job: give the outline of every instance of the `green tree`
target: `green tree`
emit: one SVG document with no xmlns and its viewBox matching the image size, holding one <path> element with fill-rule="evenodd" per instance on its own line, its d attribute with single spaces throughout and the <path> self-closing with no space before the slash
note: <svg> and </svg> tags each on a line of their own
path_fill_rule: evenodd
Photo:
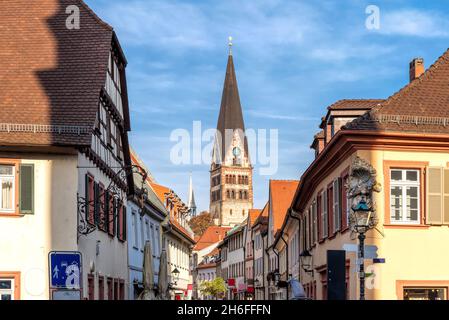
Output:
<svg viewBox="0 0 449 320">
<path fill-rule="evenodd" d="M 225 293 L 227 289 L 224 279 L 220 277 L 218 277 L 213 280 L 209 281 L 205 281 L 201 283 L 200 287 L 200 291 L 202 295 L 207 296 L 212 296 L 216 299 L 222 297 Z"/>
</svg>

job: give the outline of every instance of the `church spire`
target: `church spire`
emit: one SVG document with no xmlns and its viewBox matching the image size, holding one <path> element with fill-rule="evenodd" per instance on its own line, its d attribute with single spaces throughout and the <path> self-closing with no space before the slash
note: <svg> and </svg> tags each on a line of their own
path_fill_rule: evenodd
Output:
<svg viewBox="0 0 449 320">
<path fill-rule="evenodd" d="M 242 110 L 234 65 L 232 51 L 233 44 L 232 41 L 232 37 L 229 37 L 229 52 L 226 71 L 219 116 L 217 126 L 217 130 L 220 135 L 217 141 L 217 151 L 221 152 L 220 160 L 223 161 L 227 150 L 233 137 L 228 134 L 233 134 L 234 130 L 240 129 L 243 134 L 245 129 Z M 244 152 L 248 157 L 248 150 L 246 138 L 244 138 Z"/>
<path fill-rule="evenodd" d="M 190 210 L 190 216 L 194 217 L 195 215 L 196 217 L 196 205 L 194 197 L 193 185 L 192 178 L 192 174 L 190 174 L 189 189 L 189 194 L 188 207 Z"/>
</svg>

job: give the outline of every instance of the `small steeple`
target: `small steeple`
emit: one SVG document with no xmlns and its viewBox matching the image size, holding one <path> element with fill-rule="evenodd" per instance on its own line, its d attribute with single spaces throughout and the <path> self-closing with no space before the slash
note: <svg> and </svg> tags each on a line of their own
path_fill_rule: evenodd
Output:
<svg viewBox="0 0 449 320">
<path fill-rule="evenodd" d="M 189 193 L 188 208 L 190 211 L 190 216 L 192 217 L 196 216 L 196 205 L 194 197 L 193 184 L 192 177 L 192 173 L 190 173 L 189 189 Z"/>
</svg>

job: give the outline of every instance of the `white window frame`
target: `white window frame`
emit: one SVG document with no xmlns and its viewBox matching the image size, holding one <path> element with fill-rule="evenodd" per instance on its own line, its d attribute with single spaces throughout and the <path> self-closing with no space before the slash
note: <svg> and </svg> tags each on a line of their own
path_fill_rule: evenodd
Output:
<svg viewBox="0 0 449 320">
<path fill-rule="evenodd" d="M 389 214 L 391 224 L 412 224 L 410 225 L 420 224 L 421 218 L 421 193 L 420 195 L 421 187 L 421 179 L 420 175 L 421 173 L 419 169 L 395 168 L 390 168 L 390 190 L 388 190 L 390 199 L 390 203 Z M 417 221 L 406 220 L 407 210 L 407 187 L 417 187 Z M 392 204 L 391 195 L 391 191 L 393 187 L 400 187 L 402 192 L 402 205 L 401 212 L 402 220 L 397 220 L 393 219 L 391 210 Z M 417 172 L 417 182 L 405 180 L 406 172 Z M 392 171 L 401 171 L 402 175 L 402 181 L 392 181 Z"/>
<path fill-rule="evenodd" d="M 341 194 L 340 181 L 338 178 L 334 180 L 333 185 L 333 217 L 334 221 L 333 225 L 334 233 L 340 230 L 341 228 L 341 208 L 340 204 Z"/>
<path fill-rule="evenodd" d="M 312 226 L 313 232 L 312 241 L 314 245 L 318 240 L 318 230 L 317 207 L 317 203 L 315 198 L 311 206 L 312 210 Z"/>
<path fill-rule="evenodd" d="M 138 223 L 137 214 L 135 210 L 132 210 L 132 228 L 134 233 L 133 242 L 133 248 L 135 249 L 139 249 L 139 245 L 138 228 Z"/>
<path fill-rule="evenodd" d="M 16 191 L 15 176 L 16 172 L 15 174 L 16 169 L 14 165 L 8 164 L 0 164 L 2 166 L 7 167 L 11 167 L 12 169 L 12 175 L 0 174 L 0 212 L 5 213 L 14 213 L 15 211 L 15 204 L 16 200 L 15 197 Z M 3 203 L 2 186 L 3 182 L 11 182 L 12 184 L 12 207 L 11 209 L 5 208 L 3 208 Z"/>
</svg>

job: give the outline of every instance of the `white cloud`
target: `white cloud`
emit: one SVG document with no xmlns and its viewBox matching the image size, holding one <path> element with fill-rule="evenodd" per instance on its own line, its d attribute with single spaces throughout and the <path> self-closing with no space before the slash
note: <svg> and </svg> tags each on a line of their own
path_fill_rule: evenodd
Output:
<svg viewBox="0 0 449 320">
<path fill-rule="evenodd" d="M 280 120 L 299 121 L 319 121 L 319 118 L 315 117 L 297 116 L 286 115 L 269 113 L 258 109 L 258 110 L 249 109 L 247 112 L 250 116 L 261 118 Z"/>
<path fill-rule="evenodd" d="M 179 2 L 131 0 L 129 1 L 115 2 L 105 7 L 104 18 L 113 25 L 115 29 L 119 30 L 121 39 L 129 45 L 137 45 L 180 47 L 200 47 L 202 48 L 210 46 L 210 42 L 207 36 L 204 16 L 196 6 Z"/>
<path fill-rule="evenodd" d="M 392 35 L 414 36 L 425 37 L 449 37 L 449 23 L 448 18 L 437 12 L 425 11 L 410 9 L 404 9 L 390 12 L 386 11 L 385 12 L 381 10 L 380 12 L 381 16 L 381 22 L 379 32 L 383 34 Z"/>
</svg>

